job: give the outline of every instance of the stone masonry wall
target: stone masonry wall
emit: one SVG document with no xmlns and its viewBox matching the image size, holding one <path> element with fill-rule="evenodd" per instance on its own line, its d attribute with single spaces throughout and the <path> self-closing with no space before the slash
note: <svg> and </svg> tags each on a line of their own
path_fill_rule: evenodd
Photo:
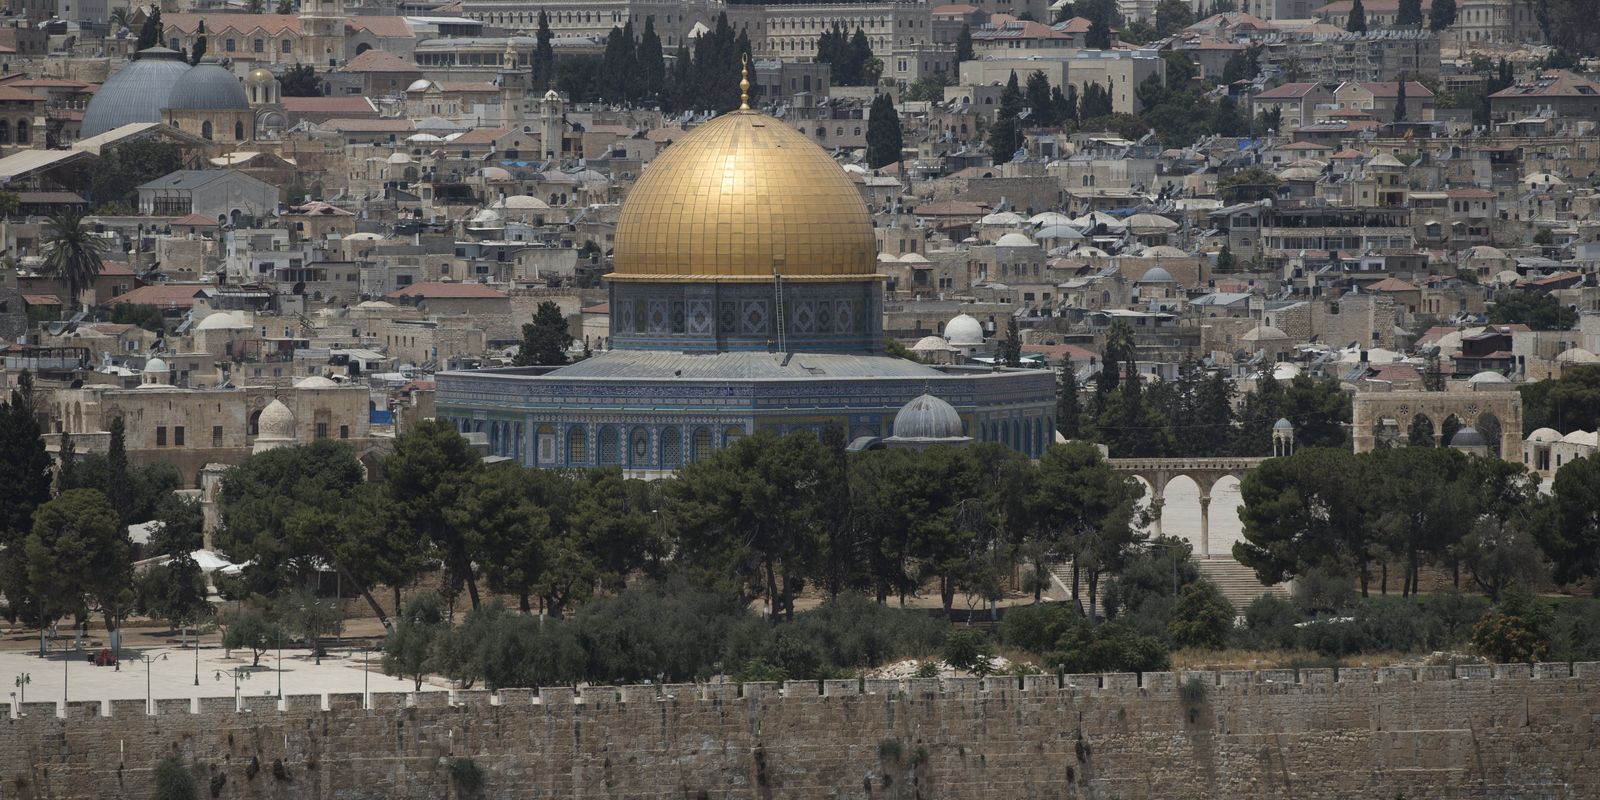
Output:
<svg viewBox="0 0 1600 800">
<path fill-rule="evenodd" d="M 453 798 L 449 775 L 452 758 L 470 758 L 483 770 L 485 798 L 793 798 L 1028 798 L 1182 798 L 1382 798 L 1587 798 L 1600 796 L 1600 663 L 1564 664 L 1204 673 L 968 679 L 725 685 L 679 685 L 475 692 L 374 695 L 371 710 L 360 709 L 360 694 L 327 696 L 251 697 L 238 712 L 231 698 L 202 699 L 195 714 L 186 700 L 160 700 L 151 716 L 140 700 L 71 704 L 63 720 L 52 703 L 26 703 L 15 718 L 0 719 L 0 794 L 7 798 L 149 797 L 152 765 L 167 753 L 198 765 L 201 798 Z M 1192 674 L 1204 691 L 1183 690 Z"/>
</svg>

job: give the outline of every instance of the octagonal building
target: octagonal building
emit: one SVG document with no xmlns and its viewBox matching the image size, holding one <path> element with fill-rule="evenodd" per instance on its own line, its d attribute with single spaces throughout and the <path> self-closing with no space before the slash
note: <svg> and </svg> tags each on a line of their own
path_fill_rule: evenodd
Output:
<svg viewBox="0 0 1600 800">
<path fill-rule="evenodd" d="M 613 272 L 608 275 L 612 349 L 568 366 L 444 372 L 437 375 L 437 414 L 467 432 L 486 432 L 492 452 L 534 467 L 560 468 L 617 465 L 637 475 L 665 474 L 759 429 L 782 433 L 839 427 L 849 439 L 890 437 L 896 415 L 906 403 L 927 393 L 951 404 L 972 440 L 1001 442 L 1036 458 L 1053 439 L 1055 378 L 1050 370 L 926 365 L 882 354 L 883 276 L 875 272 L 876 248 L 871 218 L 855 186 L 827 153 L 781 121 L 748 109 L 716 117 L 679 140 L 649 164 L 625 201 L 616 229 Z"/>
</svg>

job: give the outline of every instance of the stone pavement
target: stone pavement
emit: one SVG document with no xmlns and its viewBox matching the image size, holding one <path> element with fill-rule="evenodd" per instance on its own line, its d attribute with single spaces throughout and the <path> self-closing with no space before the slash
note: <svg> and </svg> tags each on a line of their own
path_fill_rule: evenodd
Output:
<svg viewBox="0 0 1600 800">
<path fill-rule="evenodd" d="M 48 659 L 40 659 L 36 652 L 0 652 L 0 699 L 13 706 L 25 696 L 28 702 L 61 702 L 63 695 L 63 668 L 69 700 L 143 699 L 146 695 L 147 665 L 135 656 L 147 655 L 155 659 L 148 666 L 150 696 L 156 698 L 226 697 L 234 693 L 234 668 L 249 676 L 238 681 L 239 696 L 277 696 L 280 676 L 276 650 L 263 654 L 259 668 L 251 668 L 250 653 L 235 650 L 230 658 L 221 647 L 203 646 L 198 653 L 199 686 L 195 685 L 196 650 L 172 646 L 124 649 L 120 669 L 97 667 L 88 661 L 89 651 L 51 651 Z M 365 691 L 378 692 L 410 692 L 414 687 L 410 681 L 388 677 L 381 673 L 381 653 L 372 651 L 364 685 L 363 651 L 334 650 L 317 666 L 306 649 L 285 649 L 282 654 L 282 694 L 359 693 Z M 16 685 L 19 675 L 30 676 L 24 691 Z M 424 684 L 423 691 L 438 691 L 441 687 Z"/>
</svg>

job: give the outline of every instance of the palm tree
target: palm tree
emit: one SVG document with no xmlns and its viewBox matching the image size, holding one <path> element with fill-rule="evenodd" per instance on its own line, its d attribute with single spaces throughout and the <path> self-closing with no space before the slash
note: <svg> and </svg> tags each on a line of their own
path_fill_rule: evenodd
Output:
<svg viewBox="0 0 1600 800">
<path fill-rule="evenodd" d="M 110 29 L 114 32 L 125 30 L 131 30 L 131 19 L 130 10 L 126 7 L 119 7 L 110 10 L 108 20 Z"/>
<path fill-rule="evenodd" d="M 42 246 L 46 271 L 64 280 L 73 303 L 77 302 L 82 291 L 98 277 L 103 268 L 102 255 L 107 247 L 106 241 L 93 234 L 84 223 L 82 214 L 76 211 L 68 210 L 49 217 L 44 226 Z"/>
</svg>

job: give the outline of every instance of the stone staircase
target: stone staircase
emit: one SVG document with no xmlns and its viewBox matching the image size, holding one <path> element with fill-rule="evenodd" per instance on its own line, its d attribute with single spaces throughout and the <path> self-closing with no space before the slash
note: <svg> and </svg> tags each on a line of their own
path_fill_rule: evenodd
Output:
<svg viewBox="0 0 1600 800">
<path fill-rule="evenodd" d="M 1287 584 L 1264 586 L 1259 582 L 1253 570 L 1241 564 L 1229 555 L 1215 555 L 1209 559 L 1198 559 L 1194 561 L 1202 576 L 1215 583 L 1240 614 L 1250 603 L 1264 594 L 1273 594 L 1287 598 L 1290 594 Z"/>
<path fill-rule="evenodd" d="M 1263 594 L 1272 594 L 1286 598 L 1291 595 L 1287 583 L 1263 587 L 1257 579 L 1254 572 L 1227 555 L 1216 555 L 1209 559 L 1195 559 L 1193 563 L 1198 567 L 1201 576 L 1215 583 L 1240 614 L 1252 602 Z M 1067 561 L 1054 564 L 1050 567 L 1051 581 L 1050 592 L 1063 600 L 1071 595 L 1072 563 Z"/>
</svg>

